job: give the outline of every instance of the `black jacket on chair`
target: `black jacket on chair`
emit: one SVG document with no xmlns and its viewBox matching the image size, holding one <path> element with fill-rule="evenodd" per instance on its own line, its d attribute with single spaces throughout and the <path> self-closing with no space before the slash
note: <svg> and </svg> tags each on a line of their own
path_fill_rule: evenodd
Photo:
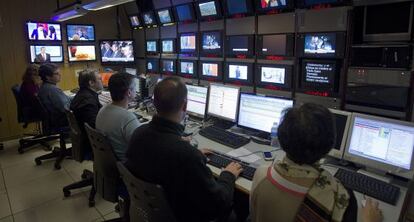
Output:
<svg viewBox="0 0 414 222">
<path fill-rule="evenodd" d="M 127 155 L 128 160 L 125 164 L 134 176 L 151 183 L 155 183 L 161 185 L 164 189 L 166 193 L 166 197 L 175 215 L 177 221 L 184 222 L 199 222 L 210 221 L 221 216 L 229 211 L 232 205 L 235 179 L 234 175 L 228 172 L 222 172 L 218 179 L 215 180 L 210 169 L 206 165 L 206 158 L 202 153 L 187 142 L 182 140 L 181 137 L 184 127 L 181 125 L 159 117 L 155 116 L 151 122 L 136 129 L 131 139 Z"/>
</svg>

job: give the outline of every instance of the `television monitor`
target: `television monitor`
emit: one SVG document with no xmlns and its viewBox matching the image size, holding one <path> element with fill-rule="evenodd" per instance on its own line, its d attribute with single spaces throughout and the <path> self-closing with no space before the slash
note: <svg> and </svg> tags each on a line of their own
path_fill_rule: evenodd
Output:
<svg viewBox="0 0 414 222">
<path fill-rule="evenodd" d="M 160 24 L 166 24 L 173 23 L 174 21 L 173 14 L 172 16 L 172 11 L 169 9 L 162 9 L 157 11 L 158 19 Z"/>
<path fill-rule="evenodd" d="M 73 41 L 95 41 L 95 30 L 94 25 L 78 24 L 67 24 L 66 26 L 67 36 L 67 40 L 68 42 Z"/>
<path fill-rule="evenodd" d="M 335 92 L 338 90 L 337 65 L 336 61 L 322 60 L 302 60 L 302 69 L 300 81 L 300 89 L 305 90 L 312 90 L 317 91 L 322 90 L 330 92 Z"/>
<path fill-rule="evenodd" d="M 253 12 L 253 8 L 252 4 L 250 0 L 227 0 L 225 1 L 226 5 L 226 10 L 227 14 L 229 17 L 242 16 L 248 15 L 252 13 Z"/>
<path fill-rule="evenodd" d="M 233 122 L 236 122 L 238 104 L 240 91 L 239 87 L 224 85 L 214 84 L 210 84 L 209 94 L 208 99 L 208 109 L 207 114 L 215 117 Z"/>
<path fill-rule="evenodd" d="M 298 35 L 297 48 L 297 55 L 301 57 L 307 57 L 328 58 L 340 58 L 344 57 L 344 53 L 345 49 L 344 50 L 346 40 L 345 33 L 337 33 L 310 33 L 302 34 Z"/>
<path fill-rule="evenodd" d="M 146 72 L 149 73 L 154 74 L 159 72 L 159 60 L 157 59 L 147 59 L 146 62 Z"/>
<path fill-rule="evenodd" d="M 69 62 L 73 62 L 90 61 L 96 61 L 96 52 L 95 45 L 68 45 L 68 56 Z"/>
<path fill-rule="evenodd" d="M 104 63 L 121 63 L 119 64 L 128 63 L 134 63 L 135 60 L 134 55 L 134 41 L 132 40 L 101 40 L 100 42 L 101 58 L 101 62 Z"/>
<path fill-rule="evenodd" d="M 259 57 L 276 56 L 293 56 L 294 40 L 293 34 L 271 34 L 269 35 L 259 35 L 257 38 L 257 54 Z"/>
<path fill-rule="evenodd" d="M 142 23 L 138 15 L 130 15 L 129 18 L 129 20 L 131 27 L 135 29 L 135 28 L 139 28 L 143 27 Z"/>
<path fill-rule="evenodd" d="M 27 29 L 28 40 L 37 41 L 62 41 L 61 25 L 56 23 L 33 22 L 32 22 L 30 21 L 26 23 Z"/>
<path fill-rule="evenodd" d="M 221 62 L 209 61 L 200 61 L 199 64 L 199 73 L 200 71 L 199 78 L 201 79 L 211 81 L 218 81 L 222 80 L 222 64 Z"/>
<path fill-rule="evenodd" d="M 199 19 L 204 20 L 208 20 L 220 18 L 222 16 L 221 11 L 220 2 L 217 0 L 203 0 L 197 2 L 197 11 Z"/>
<path fill-rule="evenodd" d="M 169 74 L 169 75 L 177 73 L 176 72 L 176 61 L 174 60 L 161 60 L 161 68 L 162 74 Z"/>
<path fill-rule="evenodd" d="M 291 90 L 292 86 L 293 67 L 288 65 L 274 64 L 256 64 L 256 73 L 255 78 L 256 86 L 260 88 L 265 88 L 275 90 Z"/>
<path fill-rule="evenodd" d="M 255 0 L 257 12 L 262 13 L 266 13 L 271 11 L 284 9 L 293 7 L 293 0 Z"/>
<path fill-rule="evenodd" d="M 103 73 L 99 73 L 101 76 L 102 81 L 103 85 L 104 88 L 108 88 L 109 78 L 115 73 L 109 72 L 105 72 Z"/>
<path fill-rule="evenodd" d="M 268 135 L 270 135 L 271 129 L 274 123 L 279 124 L 281 120 L 283 115 L 283 111 L 288 108 L 292 108 L 293 104 L 293 100 L 266 96 L 243 93 L 241 93 L 239 106 L 238 113 L 238 119 L 237 123 L 239 127 L 255 130 L 266 133 Z"/>
<path fill-rule="evenodd" d="M 344 152 L 347 138 L 351 120 L 352 113 L 351 112 L 341 111 L 343 110 L 330 109 L 330 110 L 333 115 L 335 123 L 336 129 L 336 139 L 333 147 L 330 151 L 328 155 L 339 159 L 342 159 Z"/>
<path fill-rule="evenodd" d="M 224 82 L 231 83 L 235 83 L 245 85 L 253 85 L 253 64 L 251 63 L 239 63 L 229 62 L 225 64 L 225 69 Z"/>
<path fill-rule="evenodd" d="M 197 49 L 197 37 L 196 33 L 183 33 L 179 35 L 180 47 L 180 53 L 195 53 Z"/>
<path fill-rule="evenodd" d="M 151 11 L 147 12 L 142 13 L 142 20 L 143 20 L 145 25 L 148 26 L 156 25 L 156 20 L 153 12 Z"/>
<path fill-rule="evenodd" d="M 192 4 L 183 4 L 185 5 L 180 5 L 175 7 L 175 15 L 178 21 L 181 22 L 191 22 L 196 20 L 194 9 Z"/>
<path fill-rule="evenodd" d="M 165 39 L 161 40 L 161 47 L 162 47 L 161 49 L 162 53 L 175 53 L 176 49 L 175 51 L 175 39 Z"/>
<path fill-rule="evenodd" d="M 158 53 L 159 52 L 158 47 L 158 40 L 147 40 L 146 43 L 146 52 L 150 54 Z"/>
<path fill-rule="evenodd" d="M 207 101 L 208 91 L 208 87 L 201 86 L 197 86 L 188 84 L 186 86 L 188 91 L 187 96 L 187 111 L 190 116 L 196 116 L 194 117 L 204 118 L 206 113 Z"/>
<path fill-rule="evenodd" d="M 63 49 L 61 45 L 30 45 L 30 62 L 33 63 L 62 63 L 63 61 Z"/>
<path fill-rule="evenodd" d="M 365 6 L 364 13 L 363 36 L 364 41 L 407 41 L 411 40 L 412 25 L 413 19 L 413 3 L 410 1 L 396 3 Z"/>
<path fill-rule="evenodd" d="M 209 31 L 207 32 L 203 32 L 201 35 L 201 53 L 204 55 L 221 55 L 223 50 L 222 35 L 221 31 Z"/>
<path fill-rule="evenodd" d="M 245 57 L 250 57 L 254 55 L 254 36 L 252 35 L 239 35 L 235 36 L 227 36 L 226 39 L 226 55 L 232 57 L 242 57 L 247 56 Z"/>
<path fill-rule="evenodd" d="M 374 116 L 355 113 L 353 113 L 348 136 L 346 149 L 344 155 L 344 159 L 356 163 L 375 169 L 379 171 L 386 172 L 403 177 L 408 179 L 412 179 L 414 166 L 413 160 L 414 138 L 414 123 Z"/>
<path fill-rule="evenodd" d="M 179 60 L 178 70 L 178 74 L 185 77 L 190 78 L 196 78 L 197 76 L 197 61 L 191 60 L 181 60 L 180 62 Z"/>
</svg>

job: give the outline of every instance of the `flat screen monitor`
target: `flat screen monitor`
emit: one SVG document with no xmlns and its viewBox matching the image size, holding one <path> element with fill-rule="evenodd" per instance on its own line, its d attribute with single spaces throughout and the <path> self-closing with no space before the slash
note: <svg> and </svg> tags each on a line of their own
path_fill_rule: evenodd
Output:
<svg viewBox="0 0 414 222">
<path fill-rule="evenodd" d="M 61 45 L 30 45 L 30 62 L 33 63 L 62 63 L 63 61 L 63 49 Z"/>
<path fill-rule="evenodd" d="M 147 59 L 146 62 L 146 69 L 147 73 L 151 73 L 154 74 L 159 72 L 159 60 L 157 59 Z"/>
<path fill-rule="evenodd" d="M 219 31 L 210 31 L 208 32 L 204 32 L 200 35 L 202 36 L 201 41 L 201 50 L 202 54 L 208 54 L 221 55 L 223 50 L 222 47 L 222 33 Z"/>
<path fill-rule="evenodd" d="M 258 12 L 266 12 L 274 10 L 278 10 L 282 9 L 289 8 L 292 6 L 293 2 L 292 0 L 255 0 L 256 4 L 256 8 Z"/>
<path fill-rule="evenodd" d="M 210 81 L 215 81 L 222 80 L 222 64 L 221 62 L 205 61 L 200 61 L 199 66 L 200 66 L 199 70 L 200 73 L 199 78 L 202 79 Z"/>
<path fill-rule="evenodd" d="M 197 2 L 198 15 L 201 20 L 212 19 L 218 18 L 221 17 L 221 10 L 219 1 L 215 0 L 211 0 L 205 1 L 206 0 Z"/>
<path fill-rule="evenodd" d="M 104 73 L 100 73 L 103 85 L 103 87 L 107 88 L 109 83 L 109 78 L 114 74 L 111 72 L 106 72 Z"/>
<path fill-rule="evenodd" d="M 69 62 L 73 62 L 90 61 L 96 61 L 96 52 L 95 45 L 68 45 L 68 54 Z"/>
<path fill-rule="evenodd" d="M 197 37 L 195 33 L 181 33 L 180 36 L 179 40 L 180 42 L 180 53 L 195 53 L 197 49 Z"/>
<path fill-rule="evenodd" d="M 169 9 L 163 9 L 158 11 L 157 12 L 157 13 L 160 24 L 166 24 L 173 23 L 174 21 L 171 10 Z"/>
<path fill-rule="evenodd" d="M 344 57 L 345 45 L 346 37 L 346 33 L 336 32 L 331 33 L 310 33 L 302 34 L 298 35 L 297 44 L 297 55 L 300 57 L 307 57 L 328 58 L 340 58 Z"/>
<path fill-rule="evenodd" d="M 135 29 L 135 28 L 139 28 L 143 27 L 143 26 L 138 15 L 130 15 L 129 18 L 129 20 L 131 27 Z"/>
<path fill-rule="evenodd" d="M 267 56 L 292 56 L 293 54 L 293 35 L 289 34 L 278 34 L 272 35 L 274 34 L 270 35 L 259 35 L 257 41 L 257 52 L 258 56 L 264 57 Z"/>
<path fill-rule="evenodd" d="M 236 121 L 238 103 L 239 99 L 240 88 L 232 86 L 215 84 L 210 84 L 210 87 L 208 101 L 208 115 L 220 118 L 226 120 L 234 122 Z"/>
<path fill-rule="evenodd" d="M 206 113 L 207 100 L 208 92 L 208 87 L 198 86 L 186 84 L 188 93 L 187 94 L 187 111 L 190 115 L 202 118 L 204 118 Z"/>
<path fill-rule="evenodd" d="M 410 1 L 403 2 L 390 4 L 374 5 L 366 6 L 364 16 L 363 37 L 364 41 L 407 41 L 411 39 L 412 26 L 413 16 L 413 3 Z"/>
<path fill-rule="evenodd" d="M 56 23 L 30 22 L 27 22 L 26 24 L 27 28 L 28 40 L 39 41 L 62 41 L 61 25 Z"/>
<path fill-rule="evenodd" d="M 147 40 L 146 43 L 146 52 L 149 53 L 157 53 L 159 52 L 158 47 L 158 40 Z"/>
<path fill-rule="evenodd" d="M 180 61 L 179 62 L 179 69 L 178 73 L 183 76 L 192 78 L 196 78 L 197 76 L 197 63 L 196 61 L 188 60 L 182 60 Z"/>
<path fill-rule="evenodd" d="M 326 90 L 330 92 L 335 92 L 337 89 L 337 65 L 335 61 L 321 60 L 303 60 L 302 62 L 301 85 L 300 89 L 309 90 L 316 90 L 314 91 L 322 90 Z"/>
<path fill-rule="evenodd" d="M 66 25 L 67 35 L 67 40 L 68 42 L 73 41 L 95 41 L 95 30 L 94 25 L 78 24 L 79 25 L 73 24 L 68 24 Z"/>
<path fill-rule="evenodd" d="M 252 5 L 250 0 L 226 0 L 226 9 L 227 15 L 232 16 L 239 15 L 241 16 L 252 13 Z"/>
<path fill-rule="evenodd" d="M 256 64 L 256 74 L 255 78 L 257 87 L 278 90 L 288 90 L 292 88 L 292 66 L 287 65 L 273 64 Z"/>
<path fill-rule="evenodd" d="M 237 36 L 227 36 L 226 39 L 227 43 L 226 44 L 226 52 L 227 56 L 238 57 L 236 56 L 241 56 L 241 57 L 245 56 L 249 56 L 249 57 L 254 55 L 254 36 L 252 35 L 239 35 Z"/>
<path fill-rule="evenodd" d="M 275 123 L 279 124 L 281 120 L 284 110 L 293 106 L 293 100 L 271 97 L 263 96 L 241 93 L 240 97 L 240 101 L 238 113 L 238 126 L 251 129 L 256 130 L 270 134 L 273 124 Z"/>
<path fill-rule="evenodd" d="M 132 63 L 135 61 L 134 56 L 134 41 L 132 40 L 101 40 L 100 42 L 101 58 L 101 62 L 104 63 L 121 63 L 119 64 L 128 63 Z"/>
<path fill-rule="evenodd" d="M 196 20 L 193 5 L 191 4 L 183 4 L 185 5 L 180 5 L 175 7 L 175 13 L 176 17 L 179 22 L 191 22 Z"/>
<path fill-rule="evenodd" d="M 343 157 L 347 160 L 364 165 L 368 167 L 401 176 L 406 176 L 407 171 L 411 171 L 411 177 L 408 179 L 412 179 L 413 161 L 414 137 L 414 123 L 361 114 L 353 113 L 347 144 L 346 151 Z"/>
<path fill-rule="evenodd" d="M 163 74 L 175 74 L 176 72 L 176 61 L 174 60 L 161 60 L 161 69 L 163 70 L 161 70 Z"/>
<path fill-rule="evenodd" d="M 231 83 L 237 83 L 245 85 L 253 85 L 253 64 L 251 63 L 239 63 L 228 62 L 226 65 L 225 69 L 224 82 Z"/>
<path fill-rule="evenodd" d="M 329 153 L 330 156 L 337 158 L 342 159 L 345 148 L 347 138 L 351 120 L 351 117 L 352 113 L 344 111 L 334 109 L 330 109 L 333 115 L 335 123 L 336 129 L 336 138 L 335 143 L 333 147 Z"/>
<path fill-rule="evenodd" d="M 162 49 L 161 47 L 162 53 L 175 53 L 175 39 L 163 39 L 162 41 L 161 39 L 161 43 Z"/>
<path fill-rule="evenodd" d="M 153 12 L 151 11 L 143 13 L 142 14 L 142 20 L 143 20 L 145 25 L 148 26 L 156 25 L 156 20 Z"/>
</svg>

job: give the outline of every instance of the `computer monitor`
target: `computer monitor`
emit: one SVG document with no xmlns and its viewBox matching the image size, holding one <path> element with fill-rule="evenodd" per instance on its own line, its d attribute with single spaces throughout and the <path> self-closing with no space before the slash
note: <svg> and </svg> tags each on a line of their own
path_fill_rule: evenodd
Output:
<svg viewBox="0 0 414 222">
<path fill-rule="evenodd" d="M 96 61 L 96 52 L 95 45 L 68 45 L 68 56 L 69 62 L 75 62 L 92 61 Z"/>
<path fill-rule="evenodd" d="M 222 70 L 222 64 L 221 62 L 209 61 L 200 61 L 199 64 L 199 78 L 204 80 L 211 81 L 219 81 L 223 79 Z"/>
<path fill-rule="evenodd" d="M 147 54 L 155 54 L 159 52 L 158 45 L 158 40 L 147 40 L 146 43 L 146 50 Z"/>
<path fill-rule="evenodd" d="M 334 32 L 332 33 L 310 33 L 302 34 L 298 35 L 297 44 L 297 55 L 300 57 L 307 57 L 328 58 L 340 58 L 344 57 L 344 53 L 345 47 L 344 49 L 346 38 L 345 33 L 340 33 Z"/>
<path fill-rule="evenodd" d="M 208 92 L 208 87 L 200 86 L 198 86 L 187 84 L 187 92 L 188 90 L 187 99 L 187 111 L 189 115 L 194 116 L 201 118 L 204 118 L 206 113 L 206 109 Z"/>
<path fill-rule="evenodd" d="M 95 30 L 94 25 L 78 24 L 67 24 L 66 26 L 67 36 L 67 40 L 68 42 L 75 41 L 95 41 Z"/>
<path fill-rule="evenodd" d="M 351 120 L 352 113 L 350 112 L 343 111 L 334 109 L 330 109 L 334 117 L 335 124 L 336 128 L 336 138 L 335 143 L 328 155 L 339 159 L 342 159 L 345 148 L 347 138 Z"/>
<path fill-rule="evenodd" d="M 235 83 L 243 85 L 253 85 L 253 64 L 251 63 L 243 63 L 227 62 L 225 68 L 224 82 L 229 83 Z"/>
<path fill-rule="evenodd" d="M 179 61 L 178 70 L 178 74 L 181 76 L 188 78 L 197 78 L 197 61 L 191 60 L 181 60 Z"/>
<path fill-rule="evenodd" d="M 61 29 L 61 25 L 56 23 L 52 23 L 36 22 L 30 21 L 26 23 L 27 33 L 27 39 L 31 41 L 61 41 L 62 39 Z"/>
<path fill-rule="evenodd" d="M 271 11 L 289 8 L 292 8 L 293 6 L 293 0 L 283 0 L 277 1 L 275 0 L 271 1 L 255 0 L 256 8 L 257 12 L 260 13 L 266 13 Z"/>
<path fill-rule="evenodd" d="M 253 10 L 252 2 L 249 0 L 227 0 L 225 1 L 226 5 L 226 10 L 228 17 L 240 17 L 252 14 Z"/>
<path fill-rule="evenodd" d="M 143 26 L 143 24 L 140 19 L 139 15 L 129 15 L 129 20 L 131 27 L 131 28 L 135 29 L 144 27 Z"/>
<path fill-rule="evenodd" d="M 337 66 L 337 63 L 334 59 L 333 61 L 329 60 L 302 60 L 302 70 L 300 76 L 300 84 L 299 88 L 303 90 L 318 91 L 323 90 L 327 92 L 337 92 L 339 86 L 339 82 Z"/>
<path fill-rule="evenodd" d="M 158 19 L 160 24 L 166 24 L 173 23 L 174 21 L 174 20 L 171 9 L 167 8 L 168 9 L 162 9 L 157 11 Z"/>
<path fill-rule="evenodd" d="M 157 24 L 154 14 L 154 12 L 150 11 L 148 12 L 146 12 L 142 13 L 142 20 L 143 20 L 145 25 L 148 26 L 152 26 Z"/>
<path fill-rule="evenodd" d="M 227 36 L 226 39 L 226 55 L 229 57 L 250 57 L 254 56 L 254 36 L 252 35 L 238 35 L 236 36 Z"/>
<path fill-rule="evenodd" d="M 181 22 L 192 22 L 196 20 L 194 9 L 192 4 L 184 4 L 175 7 L 175 15 L 178 21 Z"/>
<path fill-rule="evenodd" d="M 240 101 L 238 113 L 238 126 L 263 132 L 270 134 L 272 126 L 275 123 L 279 124 L 281 120 L 284 110 L 293 106 L 293 100 L 271 97 L 266 96 L 241 93 L 240 97 Z"/>
<path fill-rule="evenodd" d="M 413 157 L 414 141 L 414 123 L 363 114 L 353 113 L 352 118 L 344 159 L 378 170 L 407 178 L 412 180 L 414 165 Z"/>
<path fill-rule="evenodd" d="M 208 110 L 207 114 L 215 117 L 233 122 L 236 122 L 237 111 L 239 96 L 240 88 L 232 86 L 215 84 L 210 84 L 209 94 L 208 101 Z"/>
<path fill-rule="evenodd" d="M 104 89 L 105 88 L 107 88 L 108 87 L 109 79 L 113 74 L 112 72 L 106 72 L 104 73 L 100 73 Z"/>
<path fill-rule="evenodd" d="M 159 60 L 157 59 L 147 59 L 146 62 L 146 72 L 149 74 L 155 74 L 159 73 Z"/>
<path fill-rule="evenodd" d="M 175 53 L 176 43 L 175 44 L 176 40 L 174 39 L 162 39 L 161 42 L 161 49 L 162 53 L 166 53 L 167 54 L 171 53 Z"/>
<path fill-rule="evenodd" d="M 223 15 L 221 13 L 221 9 L 220 2 L 217 0 L 203 0 L 197 2 L 197 10 L 198 16 L 200 20 L 210 20 L 219 18 Z"/>
<path fill-rule="evenodd" d="M 134 41 L 132 40 L 101 40 L 100 42 L 101 56 L 101 63 L 106 64 L 121 64 L 134 63 L 135 59 L 134 52 Z"/>
<path fill-rule="evenodd" d="M 171 75 L 176 73 L 176 61 L 174 60 L 161 60 L 161 70 L 162 74 L 164 74 Z"/>
<path fill-rule="evenodd" d="M 271 34 L 269 35 L 259 35 L 257 38 L 257 55 L 261 58 L 271 56 L 293 56 L 294 40 L 293 34 Z"/>
<path fill-rule="evenodd" d="M 62 45 L 30 45 L 30 62 L 33 63 L 62 63 L 63 61 L 63 50 Z"/>
<path fill-rule="evenodd" d="M 256 73 L 255 78 L 256 86 L 260 88 L 264 88 L 274 90 L 288 90 L 292 89 L 292 85 L 293 67 L 289 65 L 273 64 L 260 64 L 260 63 L 256 65 Z"/>
<path fill-rule="evenodd" d="M 180 53 L 196 53 L 197 47 L 197 37 L 196 33 L 181 33 L 179 37 L 180 45 L 179 43 L 180 49 Z"/>
<path fill-rule="evenodd" d="M 200 50 L 201 48 L 201 54 L 206 55 L 222 55 L 223 50 L 222 33 L 221 31 L 210 31 L 206 32 L 202 32 L 201 35 L 201 45 Z"/>
</svg>

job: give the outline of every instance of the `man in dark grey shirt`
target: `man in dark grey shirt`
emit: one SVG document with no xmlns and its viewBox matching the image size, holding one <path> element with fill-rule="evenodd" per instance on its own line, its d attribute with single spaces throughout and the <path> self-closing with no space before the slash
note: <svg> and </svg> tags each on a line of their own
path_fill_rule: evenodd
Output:
<svg viewBox="0 0 414 222">
<path fill-rule="evenodd" d="M 52 127 L 57 127 L 68 126 L 67 119 L 65 115 L 65 108 L 70 104 L 70 99 L 57 85 L 61 79 L 61 75 L 57 66 L 53 64 L 45 64 L 39 67 L 39 74 L 42 79 L 43 83 L 39 90 L 38 97 L 50 116 L 50 123 Z"/>
</svg>

